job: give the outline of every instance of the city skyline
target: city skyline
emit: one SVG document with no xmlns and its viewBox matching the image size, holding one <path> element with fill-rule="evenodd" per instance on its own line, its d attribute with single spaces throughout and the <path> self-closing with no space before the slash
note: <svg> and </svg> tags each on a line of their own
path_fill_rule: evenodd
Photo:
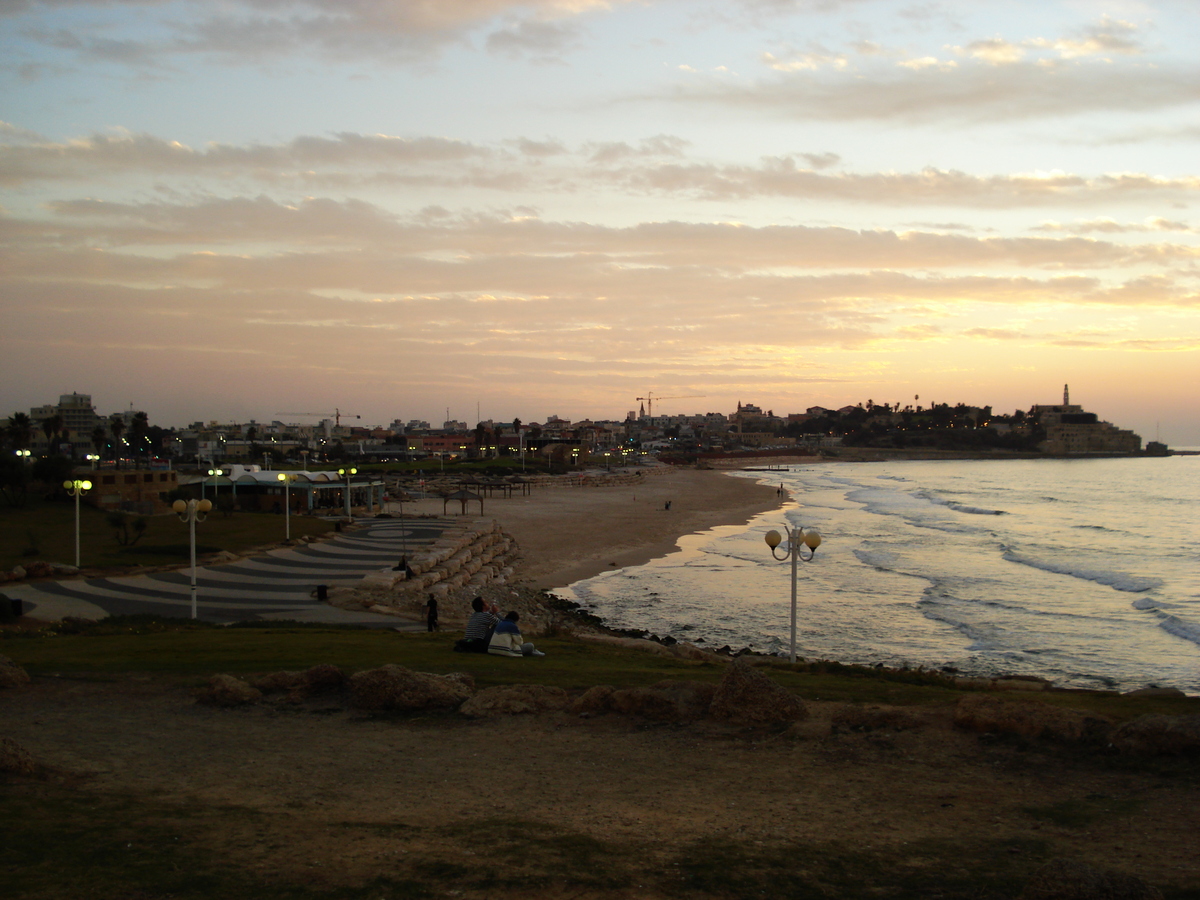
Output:
<svg viewBox="0 0 1200 900">
<path fill-rule="evenodd" d="M 1103 419 L 1174 446 L 1200 446 L 1197 154 L 1198 8 L 1181 0 L 1120 0 L 911 4 L 900 0 L 499 0 L 426 3 L 315 0 L 25 0 L 0 9 L 0 355 L 0 416 L 31 409 L 74 391 L 91 394 L 97 410 L 145 409 L 154 423 L 179 427 L 195 421 L 288 421 L 288 410 L 363 416 L 357 424 L 457 420 L 621 419 L 652 391 L 657 415 L 730 411 L 741 401 L 784 414 L 861 402 L 990 405 L 999 413 L 1055 402 L 1068 382 L 1074 400 Z"/>
</svg>

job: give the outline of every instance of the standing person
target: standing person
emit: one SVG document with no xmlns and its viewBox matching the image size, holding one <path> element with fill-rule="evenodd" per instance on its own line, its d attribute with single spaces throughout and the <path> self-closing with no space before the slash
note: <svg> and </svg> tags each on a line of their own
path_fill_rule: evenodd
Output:
<svg viewBox="0 0 1200 900">
<path fill-rule="evenodd" d="M 493 632 L 499 622 L 498 616 L 487 610 L 482 597 L 476 597 L 472 602 L 473 613 L 467 623 L 464 636 L 464 648 L 468 652 L 486 653 Z"/>
<path fill-rule="evenodd" d="M 433 632 L 438 630 L 438 603 L 436 597 L 431 593 L 425 606 L 427 614 L 427 631 Z"/>
<path fill-rule="evenodd" d="M 497 625 L 488 647 L 489 654 L 509 656 L 545 656 L 544 652 L 538 651 L 532 643 L 523 641 L 521 633 L 516 623 L 519 619 L 519 612 L 510 610 Z"/>
</svg>

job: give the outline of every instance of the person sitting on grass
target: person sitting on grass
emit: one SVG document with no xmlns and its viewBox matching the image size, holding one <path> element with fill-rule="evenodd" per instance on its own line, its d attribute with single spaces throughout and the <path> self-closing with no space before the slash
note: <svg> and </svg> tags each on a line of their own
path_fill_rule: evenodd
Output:
<svg viewBox="0 0 1200 900">
<path fill-rule="evenodd" d="M 519 613 L 511 610 L 497 625 L 488 647 L 488 652 L 495 655 L 512 656 L 545 656 L 544 652 L 536 650 L 535 646 L 529 642 L 523 642 L 521 633 L 516 623 L 519 619 Z"/>
<path fill-rule="evenodd" d="M 498 617 L 486 609 L 483 597 L 476 597 L 472 602 L 473 613 L 467 623 L 462 644 L 466 652 L 486 653 L 489 649 L 489 644 L 493 630 L 499 622 Z"/>
</svg>

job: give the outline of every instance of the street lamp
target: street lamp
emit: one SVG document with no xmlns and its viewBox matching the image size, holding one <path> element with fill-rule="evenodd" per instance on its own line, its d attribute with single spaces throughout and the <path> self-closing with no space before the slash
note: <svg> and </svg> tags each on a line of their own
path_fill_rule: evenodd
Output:
<svg viewBox="0 0 1200 900">
<path fill-rule="evenodd" d="M 214 504 L 219 493 L 219 477 L 224 474 L 222 469 L 218 468 L 211 468 L 207 470 L 207 475 L 214 478 Z"/>
<path fill-rule="evenodd" d="M 286 539 L 290 541 L 290 485 L 298 476 L 292 474 L 280 472 L 277 477 L 277 480 L 283 483 L 285 488 L 285 504 Z"/>
<path fill-rule="evenodd" d="M 196 549 L 195 525 L 199 521 L 204 521 L 206 515 L 214 505 L 206 499 L 198 500 L 193 499 L 185 501 L 181 499 L 173 503 L 172 508 L 181 520 L 189 524 L 190 551 L 190 562 L 191 566 L 190 581 L 191 619 L 197 619 Z"/>
<path fill-rule="evenodd" d="M 338 469 L 338 474 L 344 476 L 346 480 L 345 505 L 346 516 L 348 520 L 353 521 L 351 512 L 350 493 L 351 477 L 358 472 L 357 468 L 352 467 L 350 468 L 342 468 Z"/>
<path fill-rule="evenodd" d="M 63 486 L 75 499 L 75 567 L 80 568 L 80 496 L 92 488 L 92 483 L 87 480 L 80 480 L 76 479 L 64 481 Z"/>
<path fill-rule="evenodd" d="M 16 456 L 17 456 L 24 462 L 28 463 L 30 460 L 31 452 L 27 449 L 19 449 L 14 451 Z"/>
<path fill-rule="evenodd" d="M 796 663 L 797 594 L 797 561 L 812 562 L 818 547 L 822 542 L 820 534 L 814 529 L 806 531 L 799 527 L 790 530 L 785 526 L 787 538 L 787 551 L 783 557 L 778 556 L 775 551 L 784 539 L 777 530 L 769 530 L 763 538 L 771 550 L 773 558 L 782 561 L 791 556 L 791 620 L 790 663 Z M 807 547 L 809 552 L 806 557 L 802 552 L 801 547 Z"/>
</svg>

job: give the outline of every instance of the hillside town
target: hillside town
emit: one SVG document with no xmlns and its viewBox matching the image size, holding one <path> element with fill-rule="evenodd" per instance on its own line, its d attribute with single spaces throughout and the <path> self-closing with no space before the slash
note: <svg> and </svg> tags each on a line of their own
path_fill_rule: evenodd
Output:
<svg viewBox="0 0 1200 900">
<path fill-rule="evenodd" d="M 1065 385 L 1062 404 L 1039 404 L 1004 415 L 987 406 L 940 403 L 861 402 L 834 409 L 818 406 L 780 415 L 752 403 L 740 403 L 731 411 L 656 416 L 644 403 L 621 420 L 569 420 L 553 414 L 538 422 L 482 420 L 473 425 L 448 418 L 437 426 L 427 420 L 398 418 L 384 426 L 360 426 L 358 417 L 337 413 L 310 421 L 275 419 L 269 422 L 195 422 L 181 428 L 154 425 L 145 411 L 98 412 L 87 393 L 62 394 L 57 402 L 10 415 L 4 428 L 5 445 L 18 455 L 59 456 L 82 463 L 95 462 L 169 460 L 186 464 L 307 464 L 350 459 L 390 460 L 522 457 L 534 462 L 611 465 L 627 461 L 632 453 L 690 457 L 744 451 L 808 451 L 830 455 L 847 448 L 909 450 L 921 448 L 964 451 L 1003 450 L 1053 456 L 1137 454 L 1143 452 L 1142 439 L 1071 402 Z M 1166 451 L 1152 441 L 1144 452 Z"/>
</svg>

